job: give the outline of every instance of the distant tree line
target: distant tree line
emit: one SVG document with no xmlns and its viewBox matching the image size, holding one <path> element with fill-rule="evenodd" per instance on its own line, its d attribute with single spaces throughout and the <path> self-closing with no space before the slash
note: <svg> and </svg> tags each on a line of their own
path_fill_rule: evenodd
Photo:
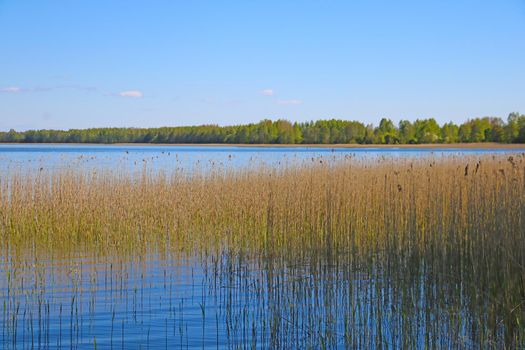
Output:
<svg viewBox="0 0 525 350">
<path fill-rule="evenodd" d="M 415 121 L 401 120 L 397 126 L 391 120 L 383 118 L 377 127 L 359 122 L 333 119 L 299 123 L 292 123 L 286 120 L 264 120 L 258 123 L 230 126 L 207 125 L 195 126 L 151 128 L 104 128 L 57 130 L 31 130 L 20 132 L 13 130 L 6 132 L 0 132 L 0 142 L 39 143 L 193 143 L 260 144 L 409 144 L 477 142 L 525 143 L 525 116 L 518 113 L 511 113 L 505 123 L 501 118 L 489 117 L 471 119 L 459 126 L 451 122 L 440 126 L 435 119 L 419 119 Z"/>
</svg>

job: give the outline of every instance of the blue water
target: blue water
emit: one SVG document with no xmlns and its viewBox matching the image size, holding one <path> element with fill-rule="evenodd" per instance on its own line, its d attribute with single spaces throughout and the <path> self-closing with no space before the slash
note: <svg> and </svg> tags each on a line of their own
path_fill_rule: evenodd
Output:
<svg viewBox="0 0 525 350">
<path fill-rule="evenodd" d="M 15 281 L 8 282 L 5 275 L 0 275 L 0 297 L 4 310 L 0 323 L 0 349 L 234 349 L 253 348 L 258 349 L 279 348 L 305 349 L 336 348 L 376 348 L 377 323 L 381 323 L 385 330 L 394 330 L 403 322 L 403 318 L 425 319 L 423 311 L 415 309 L 413 314 L 392 313 L 392 305 L 401 308 L 400 301 L 390 301 L 379 306 L 373 300 L 391 300 L 395 290 L 376 272 L 355 270 L 342 261 L 337 267 L 323 262 L 311 265 L 276 265 L 272 268 L 262 262 L 250 261 L 234 256 L 224 256 L 203 260 L 178 256 L 169 257 L 152 255 L 132 258 L 121 257 L 95 258 L 88 256 L 71 259 L 36 262 L 28 257 L 28 266 L 19 267 Z M 404 339 L 394 333 L 386 336 L 385 348 L 402 348 Z M 416 344 L 423 345 L 424 336 L 432 324 L 421 324 L 412 335 Z M 445 345 L 449 341 L 445 321 L 440 332 L 434 335 Z M 4 261 L 1 268 L 6 268 L 10 262 Z M 441 317 L 448 317 L 444 311 L 440 310 Z M 385 316 L 378 320 L 378 312 Z"/>
<path fill-rule="evenodd" d="M 513 149 L 490 148 L 484 149 L 434 148 L 379 148 L 375 147 L 359 148 L 301 147 L 258 147 L 220 146 L 120 145 L 15 144 L 0 144 L 0 170 L 55 170 L 73 168 L 82 168 L 119 169 L 125 171 L 139 170 L 145 167 L 151 170 L 163 170 L 168 171 L 179 170 L 191 172 L 197 169 L 207 169 L 211 167 L 234 168 L 263 165 L 278 166 L 284 164 L 291 164 L 321 157 L 334 159 L 351 156 L 359 158 L 390 157 L 455 156 L 473 154 L 502 153 L 525 153 L 525 147 Z"/>
</svg>

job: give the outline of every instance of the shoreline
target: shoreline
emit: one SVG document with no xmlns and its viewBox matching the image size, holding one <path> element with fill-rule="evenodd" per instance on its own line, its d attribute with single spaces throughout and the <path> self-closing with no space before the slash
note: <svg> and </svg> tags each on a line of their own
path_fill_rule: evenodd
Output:
<svg viewBox="0 0 525 350">
<path fill-rule="evenodd" d="M 114 143 L 110 144 L 100 143 L 0 143 L 0 145 L 60 145 L 83 146 L 136 146 L 145 147 L 149 146 L 153 147 L 158 146 L 167 147 L 171 146 L 176 147 L 244 147 L 248 148 L 252 147 L 263 148 L 332 148 L 357 149 L 370 148 L 393 149 L 403 148 L 404 149 L 418 149 L 422 148 L 429 149 L 525 149 L 525 144 L 511 144 L 489 143 L 464 143 L 442 144 L 237 144 L 215 143 L 206 144 L 204 143 L 181 143 L 177 144 L 155 143 Z"/>
</svg>

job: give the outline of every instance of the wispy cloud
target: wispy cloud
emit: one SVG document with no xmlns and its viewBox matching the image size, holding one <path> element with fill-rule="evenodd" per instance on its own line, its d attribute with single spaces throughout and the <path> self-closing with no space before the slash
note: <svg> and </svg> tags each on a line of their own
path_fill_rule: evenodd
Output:
<svg viewBox="0 0 525 350">
<path fill-rule="evenodd" d="M 32 93 L 45 92 L 59 90 L 74 90 L 86 92 L 101 92 L 97 87 L 90 86 L 76 85 L 63 85 L 43 87 L 39 86 L 35 87 L 20 87 L 16 86 L 0 87 L 0 93 L 8 93 L 12 94 L 27 93 Z M 135 98 L 142 98 L 144 95 L 142 91 L 138 90 L 128 90 L 115 93 L 104 94 L 108 96 L 113 96 Z"/>
<path fill-rule="evenodd" d="M 298 105 L 302 104 L 303 101 L 299 99 L 288 99 L 286 100 L 279 100 L 278 99 L 277 104 L 282 105 Z"/>
<path fill-rule="evenodd" d="M 263 89 L 261 92 L 262 95 L 267 96 L 273 96 L 274 94 L 274 90 L 272 89 Z"/>
<path fill-rule="evenodd" d="M 138 90 L 130 90 L 128 91 L 123 91 L 117 94 L 119 96 L 124 97 L 139 98 L 143 97 L 143 92 Z"/>
<path fill-rule="evenodd" d="M 12 87 L 8 87 L 0 88 L 0 92 L 3 93 L 19 93 L 23 91 L 23 89 L 19 87 L 18 87 L 10 86 Z"/>
<path fill-rule="evenodd" d="M 63 86 L 41 87 L 41 86 L 25 88 L 14 86 L 0 88 L 0 93 L 11 93 L 15 94 L 22 93 L 28 93 L 45 92 L 54 90 L 65 89 L 70 89 L 84 91 L 96 91 L 98 88 L 88 86 L 72 85 L 61 85 Z"/>
</svg>

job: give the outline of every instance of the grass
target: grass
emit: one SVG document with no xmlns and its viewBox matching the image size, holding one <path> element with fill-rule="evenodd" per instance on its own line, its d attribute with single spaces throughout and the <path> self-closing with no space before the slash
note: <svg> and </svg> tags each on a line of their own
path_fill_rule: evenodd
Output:
<svg viewBox="0 0 525 350">
<path fill-rule="evenodd" d="M 12 291 L 20 291 L 20 278 L 16 278 L 17 271 L 27 269 L 28 258 L 37 268 L 53 261 L 71 261 L 81 252 L 87 252 L 107 262 L 118 257 L 135 260 L 153 251 L 164 258 L 174 255 L 199 256 L 207 270 L 209 287 L 229 285 L 231 290 L 216 288 L 216 295 L 224 312 L 210 319 L 225 317 L 228 332 L 236 342 L 247 346 L 254 342 L 279 347 L 302 343 L 306 347 L 334 347 L 341 342 L 350 347 L 516 347 L 525 343 L 525 157 L 521 155 L 479 156 L 407 159 L 388 158 L 361 160 L 350 158 L 336 162 L 318 157 L 303 165 L 276 169 L 261 167 L 229 172 L 214 171 L 188 176 L 144 172 L 138 175 L 114 172 L 64 171 L 49 173 L 11 175 L 0 180 L 0 245 Z M 246 295 L 258 295 L 261 300 L 255 305 L 245 300 Z M 206 297 L 199 300 L 204 322 Z M 3 314 L 15 315 L 13 306 Z"/>
</svg>

